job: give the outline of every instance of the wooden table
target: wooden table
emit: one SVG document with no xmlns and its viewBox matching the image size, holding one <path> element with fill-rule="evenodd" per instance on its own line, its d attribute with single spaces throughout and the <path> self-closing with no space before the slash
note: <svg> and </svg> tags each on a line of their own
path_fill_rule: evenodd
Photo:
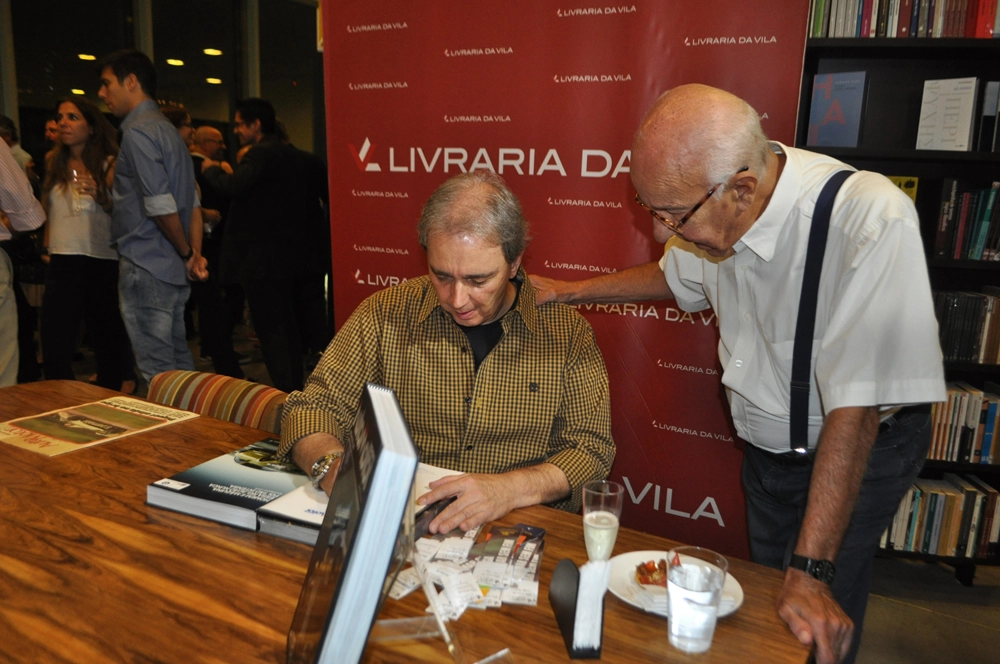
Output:
<svg viewBox="0 0 1000 664">
<path fill-rule="evenodd" d="M 52 458 L 0 443 L 4 458 L 0 466 L 0 662 L 283 662 L 286 638 L 312 547 L 144 505 L 146 484 L 264 437 L 260 431 L 205 417 L 201 417 Z M 712 650 L 701 656 L 686 656 L 668 645 L 666 620 L 643 613 L 609 594 L 606 601 L 603 661 L 804 662 L 807 654 L 775 614 L 773 603 L 782 578 L 778 572 L 733 559 L 730 567 L 747 596 L 740 610 L 719 622 Z M 541 506 L 512 513 L 504 523 L 527 522 L 547 528 L 539 606 L 467 611 L 454 627 L 471 662 L 509 646 L 518 663 L 568 660 L 546 595 L 554 564 L 566 556 L 579 564 L 586 561 L 580 518 Z M 105 398 L 116 393 L 79 382 L 51 381 L 0 389 L 0 421 Z M 441 642 L 433 640 L 394 648 L 384 644 L 370 644 L 364 659 L 371 662 L 450 661 Z M 673 542 L 622 528 L 614 551 L 669 548 Z M 419 591 L 399 602 L 387 600 L 380 617 L 420 616 L 427 603 Z"/>
</svg>

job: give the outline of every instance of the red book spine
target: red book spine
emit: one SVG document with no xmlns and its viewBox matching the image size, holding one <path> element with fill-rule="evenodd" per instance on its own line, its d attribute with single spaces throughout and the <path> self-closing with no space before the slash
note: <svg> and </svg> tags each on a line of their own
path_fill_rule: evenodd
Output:
<svg viewBox="0 0 1000 664">
<path fill-rule="evenodd" d="M 966 21 L 963 36 L 967 38 L 971 38 L 975 36 L 976 25 L 979 7 L 980 2 L 984 2 L 987 0 L 969 0 L 967 6 Z"/>
<path fill-rule="evenodd" d="M 899 19 L 896 37 L 901 38 L 910 37 L 910 23 L 912 15 L 913 5 L 913 0 L 900 0 Z"/>
<path fill-rule="evenodd" d="M 862 12 L 862 20 L 860 32 L 860 36 L 863 38 L 868 38 L 871 25 L 873 0 L 864 0 Z"/>
</svg>

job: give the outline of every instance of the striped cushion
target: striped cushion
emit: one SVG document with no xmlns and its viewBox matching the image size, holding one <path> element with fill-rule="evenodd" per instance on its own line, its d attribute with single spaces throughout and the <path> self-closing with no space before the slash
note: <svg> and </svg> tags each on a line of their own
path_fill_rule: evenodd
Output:
<svg viewBox="0 0 1000 664">
<path fill-rule="evenodd" d="M 274 434 L 280 434 L 281 411 L 288 394 L 277 389 L 248 381 L 221 375 L 196 371 L 172 370 L 153 376 L 146 399 L 157 403 L 186 410 L 270 432 Z"/>
</svg>

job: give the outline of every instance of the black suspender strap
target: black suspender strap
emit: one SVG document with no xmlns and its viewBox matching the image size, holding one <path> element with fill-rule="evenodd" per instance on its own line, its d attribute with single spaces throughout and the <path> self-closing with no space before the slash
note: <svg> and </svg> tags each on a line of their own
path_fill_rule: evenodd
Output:
<svg viewBox="0 0 1000 664">
<path fill-rule="evenodd" d="M 805 262 L 793 350 L 790 390 L 790 446 L 795 452 L 806 453 L 808 449 L 808 418 L 811 368 L 811 359 L 819 286 L 825 249 L 829 232 L 829 224 L 834 200 L 842 184 L 854 171 L 842 170 L 831 176 L 821 191 L 814 209 Z"/>
</svg>

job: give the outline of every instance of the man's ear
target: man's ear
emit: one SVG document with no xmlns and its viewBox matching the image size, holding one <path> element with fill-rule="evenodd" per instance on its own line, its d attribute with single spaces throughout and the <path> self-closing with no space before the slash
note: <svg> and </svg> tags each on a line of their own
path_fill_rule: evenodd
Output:
<svg viewBox="0 0 1000 664">
<path fill-rule="evenodd" d="M 251 125 L 255 132 L 259 134 L 261 133 L 261 124 L 260 119 L 255 119 Z"/>
<path fill-rule="evenodd" d="M 758 177 L 753 173 L 749 171 L 738 173 L 732 185 L 732 190 L 736 195 L 736 204 L 739 210 L 742 211 L 750 208 L 754 202 L 759 184 Z"/>
<path fill-rule="evenodd" d="M 523 258 L 523 253 L 516 257 L 509 267 L 508 279 L 513 279 L 516 275 L 520 267 L 522 258 Z"/>
<path fill-rule="evenodd" d="M 134 92 L 139 85 L 136 75 L 133 73 L 129 74 L 123 79 L 122 84 L 129 92 Z"/>
</svg>

